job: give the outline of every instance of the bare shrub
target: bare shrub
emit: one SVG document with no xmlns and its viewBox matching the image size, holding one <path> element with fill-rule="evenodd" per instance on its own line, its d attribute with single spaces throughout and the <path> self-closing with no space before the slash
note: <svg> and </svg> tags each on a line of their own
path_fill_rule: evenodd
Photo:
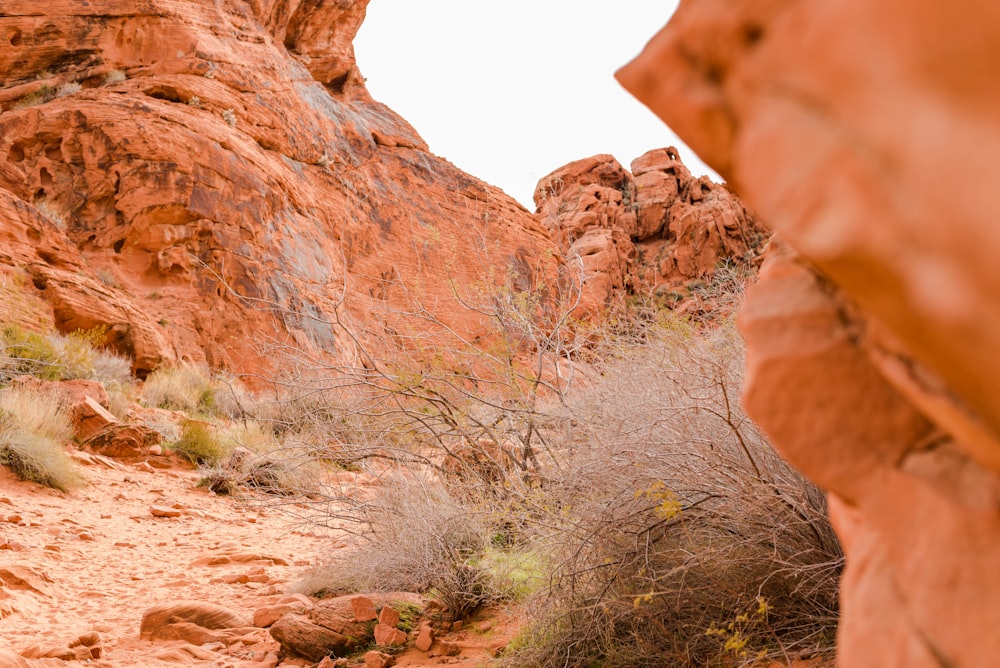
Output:
<svg viewBox="0 0 1000 668">
<path fill-rule="evenodd" d="M 71 458 L 64 450 L 64 442 L 72 436 L 72 429 L 69 419 L 56 398 L 52 395 L 12 389 L 0 391 L 0 463 L 9 467 L 19 478 L 66 491 L 80 483 L 82 479 Z"/>
<path fill-rule="evenodd" d="M 317 489 L 319 472 L 316 458 L 311 448 L 295 442 L 292 438 L 284 443 L 268 428 L 255 421 L 246 421 L 232 424 L 219 438 L 228 455 L 203 471 L 203 477 L 199 484 L 218 494 L 236 494 L 244 488 L 263 493 L 283 496 L 310 495 Z"/>
<path fill-rule="evenodd" d="M 545 494 L 560 513 L 545 515 L 545 531 L 536 538 L 554 565 L 546 592 L 536 601 L 534 625 L 504 665 L 530 666 L 583 665 L 596 661 L 603 666 L 700 666 L 727 659 L 727 665 L 741 665 L 766 657 L 787 659 L 831 650 L 837 617 L 837 588 L 843 555 L 827 520 L 824 494 L 779 458 L 737 405 L 743 351 L 731 325 L 703 330 L 669 319 L 656 325 L 642 345 L 598 366 L 599 376 L 589 387 L 570 396 L 560 434 L 550 434 L 564 465 L 548 475 Z"/>
<path fill-rule="evenodd" d="M 439 599 L 457 620 L 482 606 L 510 598 L 516 592 L 510 570 L 484 560 L 492 544 L 492 530 L 483 516 L 454 496 L 439 481 L 401 478 L 384 485 L 377 497 L 355 507 L 357 517 L 353 527 L 358 547 L 334 558 L 310 574 L 298 584 L 297 589 L 311 595 L 334 595 L 356 591 L 404 591 L 427 592 Z"/>
</svg>

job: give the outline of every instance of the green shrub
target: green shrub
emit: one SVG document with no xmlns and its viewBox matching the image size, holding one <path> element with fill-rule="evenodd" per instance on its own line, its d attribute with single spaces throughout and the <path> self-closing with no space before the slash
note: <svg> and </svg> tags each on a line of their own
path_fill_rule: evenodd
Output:
<svg viewBox="0 0 1000 668">
<path fill-rule="evenodd" d="M 48 380 L 59 380 L 63 374 L 58 351 L 49 338 L 37 333 L 28 331 L 16 324 L 4 326 L 0 335 L 3 350 L 2 369 L 4 382 L 8 382 L 13 377 L 24 374 L 29 374 Z"/>
<path fill-rule="evenodd" d="M 77 485 L 82 479 L 71 458 L 64 450 L 64 442 L 72 436 L 72 429 L 69 419 L 54 396 L 19 390 L 9 389 L 0 392 L 0 463 L 8 467 L 21 479 L 35 482 L 65 491 Z"/>
<path fill-rule="evenodd" d="M 182 423 L 180 439 L 173 445 L 173 449 L 185 455 L 195 464 L 213 466 L 217 465 L 224 460 L 231 450 L 217 435 L 211 425 L 199 420 L 186 420 Z"/>
</svg>

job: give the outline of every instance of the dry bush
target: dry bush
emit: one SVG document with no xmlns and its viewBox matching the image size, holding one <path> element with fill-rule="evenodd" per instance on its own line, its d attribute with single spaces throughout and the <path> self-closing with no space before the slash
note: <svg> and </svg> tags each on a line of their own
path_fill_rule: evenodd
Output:
<svg viewBox="0 0 1000 668">
<path fill-rule="evenodd" d="M 67 335 L 56 333 L 42 334 L 26 330 L 17 325 L 6 325 L 0 333 L 0 381 L 6 382 L 12 377 L 22 374 L 29 374 L 48 380 L 90 379 L 105 383 L 131 384 L 131 362 L 100 347 L 105 337 L 106 328 L 100 327 L 87 331 L 78 330 Z"/>
<path fill-rule="evenodd" d="M 58 352 L 48 338 L 40 334 L 28 331 L 17 325 L 6 325 L 0 333 L 0 379 L 5 385 L 13 377 L 24 374 L 29 374 L 48 380 L 59 380 L 61 373 Z"/>
<path fill-rule="evenodd" d="M 80 483 L 82 479 L 71 458 L 64 450 L 64 442 L 72 436 L 72 426 L 57 398 L 51 395 L 21 390 L 8 389 L 0 392 L 0 462 L 9 467 L 20 479 L 32 481 L 61 490 L 66 491 Z"/>
<path fill-rule="evenodd" d="M 355 531 L 356 548 L 339 555 L 311 573 L 298 584 L 297 589 L 304 593 L 321 596 L 360 591 L 408 591 L 428 593 L 439 599 L 457 620 L 483 606 L 513 597 L 522 583 L 516 580 L 516 569 L 524 566 L 515 559 L 505 560 L 497 557 L 493 548 L 494 535 L 485 515 L 470 507 L 438 481 L 431 479 L 401 478 L 385 482 L 376 497 L 354 506 L 355 517 L 348 530 Z"/>
<path fill-rule="evenodd" d="M 561 457 L 561 466 L 548 472 L 544 491 L 549 505 L 560 510 L 534 522 L 533 540 L 555 567 L 549 575 L 549 586 L 536 602 L 534 624 L 504 665 L 700 666 L 748 664 L 763 657 L 786 660 L 831 651 L 837 618 L 837 590 L 843 555 L 827 519 L 824 494 L 779 458 L 737 405 L 743 349 L 730 324 L 704 331 L 668 317 L 654 324 L 644 343 L 598 366 L 599 375 L 589 387 L 570 396 L 560 432 L 548 435 Z"/>
<path fill-rule="evenodd" d="M 206 468 L 199 484 L 218 494 L 234 494 L 245 488 L 251 490 L 280 496 L 311 495 L 317 487 L 318 470 L 317 461 L 311 449 L 291 440 L 283 442 L 267 427 L 250 420 L 230 425 L 218 439 L 225 448 L 227 456 L 216 461 L 213 466 Z"/>
<path fill-rule="evenodd" d="M 142 399 L 150 406 L 172 410 L 179 410 L 191 413 L 209 413 L 215 408 L 216 391 L 208 371 L 190 364 L 174 367 L 161 367 L 148 376 L 142 385 L 141 392 Z"/>
</svg>

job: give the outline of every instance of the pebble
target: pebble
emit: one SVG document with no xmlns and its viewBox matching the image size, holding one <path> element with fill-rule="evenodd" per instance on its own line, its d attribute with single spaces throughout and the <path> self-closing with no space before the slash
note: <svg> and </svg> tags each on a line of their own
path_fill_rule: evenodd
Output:
<svg viewBox="0 0 1000 668">
<path fill-rule="evenodd" d="M 149 510 L 154 517 L 165 518 L 176 518 L 181 516 L 181 512 L 179 510 L 164 506 L 152 505 Z"/>
</svg>

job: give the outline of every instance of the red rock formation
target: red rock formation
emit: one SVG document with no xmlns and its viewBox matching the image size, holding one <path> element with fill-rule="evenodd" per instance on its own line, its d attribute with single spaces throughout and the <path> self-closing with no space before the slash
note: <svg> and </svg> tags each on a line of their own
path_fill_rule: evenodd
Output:
<svg viewBox="0 0 1000 668">
<path fill-rule="evenodd" d="M 694 178 L 680 160 L 676 148 L 651 150 L 633 161 L 630 174 L 611 155 L 598 155 L 565 165 L 541 179 L 534 194 L 537 211 L 565 258 L 571 262 L 579 258 L 586 279 L 580 313 L 585 317 L 597 317 L 615 298 L 625 292 L 683 292 L 686 284 L 711 277 L 720 262 L 732 260 L 742 263 L 756 263 L 765 236 L 754 217 L 728 189 L 704 177 Z"/>
<path fill-rule="evenodd" d="M 347 320 L 359 330 L 374 322 L 373 310 L 414 310 L 417 299 L 452 326 L 474 330 L 478 324 L 450 296 L 450 282 L 475 283 L 485 266 L 522 275 L 524 282 L 553 269 L 547 234 L 530 214 L 501 192 L 465 174 L 434 155 L 408 123 L 368 96 L 354 59 L 351 41 L 364 17 L 367 0 L 236 0 L 218 4 L 187 0 L 93 0 L 86 2 L 9 0 L 0 15 L 0 263 L 51 306 L 55 325 L 63 331 L 108 325 L 108 343 L 134 356 L 140 374 L 167 360 L 186 359 L 239 368 L 261 365 L 261 343 L 270 340 L 351 357 L 355 343 L 331 322 Z M 387 332 L 373 324 L 376 337 Z"/>
<path fill-rule="evenodd" d="M 1000 5 L 976 1 L 960 8 L 926 1 L 846 0 L 837 3 L 733 0 L 685 0 L 670 23 L 618 77 L 719 171 L 801 256 L 776 252 L 749 298 L 741 321 L 749 344 L 748 410 L 789 458 L 831 491 L 831 511 L 849 558 L 842 588 L 843 617 L 839 637 L 840 666 L 994 666 L 1000 651 L 1000 389 L 1000 233 L 994 219 L 995 160 L 1000 151 L 1000 92 L 991 84 L 1000 58 Z"/>
</svg>

